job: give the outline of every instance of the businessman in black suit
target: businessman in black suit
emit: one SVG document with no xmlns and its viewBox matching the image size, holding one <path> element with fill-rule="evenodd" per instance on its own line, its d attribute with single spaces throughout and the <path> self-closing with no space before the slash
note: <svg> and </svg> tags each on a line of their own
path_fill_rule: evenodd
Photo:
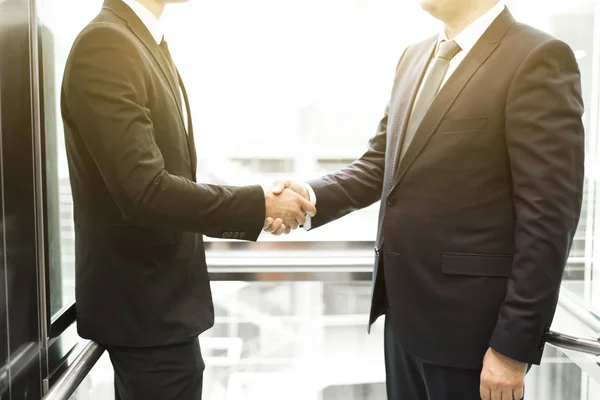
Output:
<svg viewBox="0 0 600 400">
<path fill-rule="evenodd" d="M 261 186 L 233 187 L 195 183 L 196 155 L 190 110 L 184 86 L 162 36 L 159 19 L 168 0 L 106 0 L 100 13 L 79 35 L 74 43 L 65 69 L 61 102 L 73 198 L 76 239 L 76 292 L 78 328 L 80 335 L 107 346 L 116 374 L 117 394 L 124 400 L 201 399 L 203 365 L 197 335 L 214 325 L 214 316 L 202 235 L 232 239 L 257 240 L 267 216 L 278 225 L 280 233 L 304 223 L 305 213 L 315 214 L 314 206 L 290 189 L 279 195 Z"/>
<path fill-rule="evenodd" d="M 445 25 L 444 33 L 408 47 L 400 58 L 389 104 L 366 153 L 348 167 L 309 183 L 279 182 L 318 203 L 318 215 L 306 223 L 315 228 L 381 200 L 370 324 L 386 313 L 385 346 L 388 397 L 395 400 L 521 399 L 527 364 L 540 364 L 545 338 L 554 316 L 562 275 L 580 214 L 584 173 L 584 147 L 583 110 L 579 70 L 572 50 L 566 44 L 531 27 L 516 22 L 501 0 L 421 0 L 422 6 Z"/>
</svg>

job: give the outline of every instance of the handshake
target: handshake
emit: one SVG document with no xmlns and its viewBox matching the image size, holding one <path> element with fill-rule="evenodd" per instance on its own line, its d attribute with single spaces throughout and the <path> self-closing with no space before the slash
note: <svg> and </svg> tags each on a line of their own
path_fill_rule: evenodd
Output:
<svg viewBox="0 0 600 400">
<path fill-rule="evenodd" d="M 266 217 L 264 225 L 264 230 L 275 235 L 287 234 L 305 224 L 307 216 L 312 216 L 316 215 L 316 209 L 314 204 L 310 200 L 310 196 L 308 190 L 304 184 L 290 180 L 284 181 L 276 181 L 270 186 L 264 186 L 266 209 Z"/>
</svg>

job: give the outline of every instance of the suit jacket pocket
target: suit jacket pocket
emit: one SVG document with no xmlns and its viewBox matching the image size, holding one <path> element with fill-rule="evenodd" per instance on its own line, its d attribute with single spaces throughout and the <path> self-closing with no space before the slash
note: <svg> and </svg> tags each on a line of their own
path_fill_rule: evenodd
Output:
<svg viewBox="0 0 600 400">
<path fill-rule="evenodd" d="M 481 254 L 459 253 L 445 253 L 443 256 L 442 269 L 443 273 L 450 275 L 476 276 L 491 277 L 508 277 L 512 267 L 513 255 Z"/>
<path fill-rule="evenodd" d="M 178 233 L 175 231 L 165 231 L 156 229 L 140 227 L 132 225 L 112 225 L 110 228 L 110 236 L 113 243 L 117 248 L 134 248 L 167 245 L 176 243 L 178 239 Z"/>
<path fill-rule="evenodd" d="M 439 132 L 456 132 L 477 130 L 481 130 L 487 126 L 488 118 L 486 117 L 480 117 L 476 118 L 454 119 L 446 119 L 442 120 L 437 130 Z"/>
</svg>

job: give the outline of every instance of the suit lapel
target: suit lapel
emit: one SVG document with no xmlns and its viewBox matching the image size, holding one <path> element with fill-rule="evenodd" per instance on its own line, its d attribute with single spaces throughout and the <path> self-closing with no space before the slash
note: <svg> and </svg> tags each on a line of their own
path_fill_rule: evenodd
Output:
<svg viewBox="0 0 600 400">
<path fill-rule="evenodd" d="M 183 114 L 180 103 L 177 99 L 180 94 L 175 81 L 172 77 L 173 74 L 169 73 L 170 69 L 169 64 L 155 40 L 141 20 L 137 16 L 127 5 L 120 0 L 105 0 L 103 8 L 109 9 L 127 23 L 130 29 L 144 45 L 152 56 L 160 69 L 169 86 L 170 90 L 179 112 L 179 117 L 182 123 L 184 123 Z"/>
<path fill-rule="evenodd" d="M 463 89 L 473 76 L 497 48 L 505 34 L 515 21 L 509 11 L 505 9 L 493 23 L 467 55 L 437 95 L 424 117 L 422 122 L 415 134 L 414 138 L 399 165 L 397 174 L 390 191 L 394 190 L 404 177 L 407 172 L 428 143 L 439 124 Z M 393 148 L 398 158 L 401 150 L 399 145 Z M 407 114 L 406 121 L 409 119 Z"/>
<path fill-rule="evenodd" d="M 392 96 L 393 102 L 390 106 L 394 113 L 392 117 L 393 124 L 391 128 L 391 132 L 395 132 L 391 148 L 394 149 L 393 160 L 393 171 L 397 172 L 397 166 L 399 161 L 401 144 L 406 130 L 411 111 L 429 63 L 433 56 L 437 41 L 437 36 L 424 44 L 419 52 L 413 57 L 413 61 L 409 63 L 406 67 L 399 70 L 399 79 L 408 81 L 408 86 L 400 84 L 396 84 L 395 91 Z M 404 96 L 406 92 L 410 93 L 408 97 Z"/>
</svg>

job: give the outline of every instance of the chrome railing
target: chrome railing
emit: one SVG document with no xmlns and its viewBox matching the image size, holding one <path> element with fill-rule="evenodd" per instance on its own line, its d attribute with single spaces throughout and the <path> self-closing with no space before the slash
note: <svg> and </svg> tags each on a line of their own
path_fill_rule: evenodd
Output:
<svg viewBox="0 0 600 400">
<path fill-rule="evenodd" d="M 313 242 L 276 244 L 270 243 L 253 244 L 251 248 L 245 243 L 214 242 L 209 245 L 207 255 L 210 276 L 213 281 L 242 281 L 253 282 L 276 281 L 285 282 L 308 281 L 332 281 L 343 282 L 370 281 L 374 256 L 372 243 L 366 242 L 345 243 L 335 242 L 317 243 Z M 68 400 L 91 370 L 105 350 L 91 341 L 42 399 L 45 400 Z M 547 335 L 547 343 L 558 348 L 600 356 L 600 343 L 599 339 L 575 337 L 552 331 Z M 600 335 L 600 317 L 569 292 L 563 291 L 559 298 L 559 306 Z"/>
<path fill-rule="evenodd" d="M 600 355 L 600 343 L 598 340 L 581 338 L 550 331 L 547 336 L 547 343 L 555 347 L 563 349 L 576 351 L 598 356 Z"/>
<path fill-rule="evenodd" d="M 568 291 L 562 289 L 559 299 L 559 305 L 566 311 L 576 319 L 581 322 L 594 332 L 600 335 L 600 316 L 593 311 L 585 304 L 574 295 Z"/>
<path fill-rule="evenodd" d="M 68 400 L 92 369 L 104 352 L 104 348 L 93 342 L 89 342 L 73 363 L 57 381 L 43 398 L 43 400 Z"/>
</svg>

